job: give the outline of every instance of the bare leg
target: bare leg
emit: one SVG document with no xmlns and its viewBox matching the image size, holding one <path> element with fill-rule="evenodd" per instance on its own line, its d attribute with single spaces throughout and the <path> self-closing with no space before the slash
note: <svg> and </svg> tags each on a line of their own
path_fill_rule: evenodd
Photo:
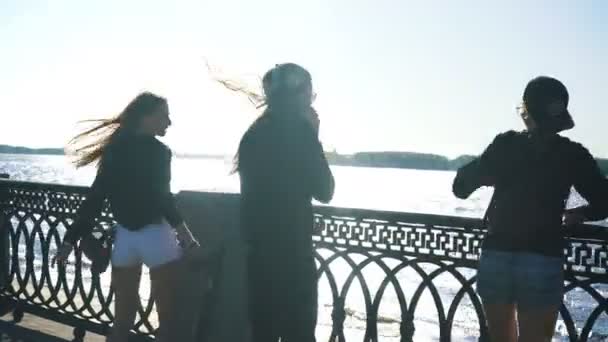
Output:
<svg viewBox="0 0 608 342">
<path fill-rule="evenodd" d="M 173 328 L 173 320 L 179 313 L 176 312 L 176 302 L 177 298 L 176 293 L 177 288 L 176 283 L 179 279 L 182 263 L 178 260 L 155 268 L 150 270 L 152 292 L 154 296 L 159 319 L 159 330 L 155 341 L 162 342 L 171 342 L 175 341 L 174 337 L 176 333 Z"/>
<path fill-rule="evenodd" d="M 491 342 L 517 342 L 516 308 L 514 304 L 484 304 L 484 309 L 488 323 L 488 326 Z"/>
<path fill-rule="evenodd" d="M 520 342 L 540 342 L 551 341 L 553 336 L 558 315 L 559 307 L 555 306 L 556 307 L 533 308 L 518 308 L 518 312 L 520 333 Z"/>
<path fill-rule="evenodd" d="M 115 295 L 115 306 L 114 323 L 111 332 L 106 341 L 109 342 L 127 342 L 130 331 L 132 329 L 139 303 L 139 287 L 141 275 L 141 265 L 131 267 L 112 267 L 112 284 Z"/>
</svg>

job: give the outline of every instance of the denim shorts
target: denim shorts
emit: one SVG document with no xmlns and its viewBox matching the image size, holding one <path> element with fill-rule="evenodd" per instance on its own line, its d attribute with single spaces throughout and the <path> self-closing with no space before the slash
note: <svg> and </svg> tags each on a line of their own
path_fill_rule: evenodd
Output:
<svg viewBox="0 0 608 342">
<path fill-rule="evenodd" d="M 563 272 L 563 258 L 530 253 L 496 251 L 492 250 L 484 250 L 481 255 L 478 271 L 477 290 L 484 303 L 493 304 L 516 304 L 521 307 L 540 308 L 559 306 L 563 298 L 564 277 Z"/>
</svg>

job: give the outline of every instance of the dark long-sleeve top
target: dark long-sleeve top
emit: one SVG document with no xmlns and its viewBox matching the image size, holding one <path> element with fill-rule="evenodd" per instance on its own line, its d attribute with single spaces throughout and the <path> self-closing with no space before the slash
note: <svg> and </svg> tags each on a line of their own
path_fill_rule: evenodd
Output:
<svg viewBox="0 0 608 342">
<path fill-rule="evenodd" d="M 170 190 L 171 170 L 171 161 L 172 153 L 168 148 L 154 137 L 148 136 L 125 135 L 106 148 L 95 179 L 86 197 L 77 212 L 77 218 L 65 236 L 66 241 L 74 243 L 86 234 L 92 231 L 95 220 L 100 214 L 106 199 L 117 222 L 129 230 L 138 230 L 149 224 L 158 223 L 165 219 L 173 226 L 179 225 L 183 221 L 177 209 L 174 197 Z"/>
<path fill-rule="evenodd" d="M 304 255 L 311 254 L 313 223 L 312 198 L 327 203 L 332 199 L 334 190 L 334 180 L 316 133 L 306 121 L 298 118 L 262 117 L 244 135 L 239 146 L 238 169 L 241 182 L 241 227 L 252 248 L 272 256 L 276 251 L 280 255 Z"/>
<path fill-rule="evenodd" d="M 525 132 L 510 131 L 498 135 L 478 159 L 459 170 L 453 184 L 453 193 L 460 198 L 465 198 L 481 186 L 494 186 L 494 200 L 488 211 L 488 234 L 484 242 L 484 248 L 498 250 L 528 252 L 552 256 L 561 256 L 565 245 L 564 234 L 562 228 L 562 218 L 572 186 L 589 204 L 579 208 L 587 220 L 594 221 L 608 217 L 608 182 L 603 175 L 594 159 L 585 147 L 557 134 L 540 144 L 534 137 Z"/>
</svg>

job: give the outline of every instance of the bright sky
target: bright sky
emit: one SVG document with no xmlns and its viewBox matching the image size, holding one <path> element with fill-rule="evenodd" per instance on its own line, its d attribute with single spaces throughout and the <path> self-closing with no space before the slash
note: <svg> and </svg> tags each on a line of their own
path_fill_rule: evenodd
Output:
<svg viewBox="0 0 608 342">
<path fill-rule="evenodd" d="M 608 142 L 605 138 L 608 125 L 608 0 L 482 1 L 329 0 L 209 1 L 57 0 L 3 0 L 0 12 L 0 104 L 2 111 L 0 143 L 33 146 L 63 146 L 72 134 L 77 120 L 114 116 L 141 90 L 149 89 L 169 98 L 174 125 L 165 140 L 175 151 L 201 153 L 234 153 L 241 135 L 258 113 L 246 100 L 219 87 L 210 80 L 203 58 L 233 77 L 251 79 L 278 63 L 290 61 L 300 63 L 311 71 L 318 96 L 316 106 L 321 116 L 321 134 L 326 148 L 346 152 L 365 150 L 394 150 L 432 152 L 455 156 L 462 153 L 479 153 L 499 131 L 522 127 L 515 110 L 527 80 L 542 73 L 560 78 L 571 91 L 571 111 L 578 126 L 568 135 L 589 147 L 597 156 L 608 157 Z"/>
</svg>

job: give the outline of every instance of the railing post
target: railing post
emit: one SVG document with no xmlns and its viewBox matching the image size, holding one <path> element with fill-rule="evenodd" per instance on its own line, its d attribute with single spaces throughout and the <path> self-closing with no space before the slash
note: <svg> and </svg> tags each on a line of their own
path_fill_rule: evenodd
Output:
<svg viewBox="0 0 608 342">
<path fill-rule="evenodd" d="M 0 316 L 12 311 L 13 321 L 18 324 L 22 319 L 24 315 L 23 307 L 18 303 L 14 304 L 10 303 L 8 299 L 2 296 L 2 293 L 7 291 L 7 288 L 10 287 L 9 280 L 9 267 L 12 257 L 9 253 L 9 238 L 10 223 L 9 219 L 6 215 L 7 207 L 9 205 L 7 197 L 8 195 L 8 189 L 5 183 L 1 183 L 2 180 L 7 181 L 11 176 L 3 172 L 0 176 L 0 255 L 2 258 L 0 261 Z"/>
<path fill-rule="evenodd" d="M 6 222 L 5 212 L 6 212 L 5 204 L 7 192 L 6 187 L 0 182 L 0 258 L 0 292 L 7 286 L 8 276 L 9 254 L 8 241 L 8 230 Z M 0 174 L 0 179 L 8 179 L 10 175 L 4 174 Z"/>
<path fill-rule="evenodd" d="M 84 339 L 86 335 L 86 330 L 80 327 L 77 327 L 73 329 L 73 338 L 72 342 L 84 342 Z"/>
<path fill-rule="evenodd" d="M 5 213 L 6 190 L 2 183 L 0 183 L 0 317 L 10 311 L 10 308 L 7 301 L 4 297 L 3 294 L 8 286 L 9 268 L 10 257 L 9 252 L 8 227 L 5 221 L 7 220 Z M 9 174 L 0 174 L 0 179 L 9 179 Z"/>
<path fill-rule="evenodd" d="M 208 214 L 200 221 L 204 224 L 215 228 L 215 236 L 220 239 L 221 255 L 216 265 L 213 290 L 210 295 L 214 302 L 206 304 L 207 321 L 202 321 L 199 330 L 198 341 L 229 341 L 250 342 L 250 335 L 246 272 L 246 248 L 241 238 L 240 231 L 239 196 L 226 194 L 207 194 L 207 201 L 198 203 L 199 211 L 204 204 L 204 212 Z"/>
<path fill-rule="evenodd" d="M 345 304 L 344 298 L 338 297 L 334 299 L 333 307 L 331 315 L 332 319 L 332 334 L 340 338 L 344 333 L 344 323 L 346 315 L 344 306 Z"/>
<path fill-rule="evenodd" d="M 401 341 L 402 342 L 412 342 L 415 331 L 414 318 L 412 314 L 408 312 L 406 314 L 402 316 L 402 320 L 400 325 Z"/>
<path fill-rule="evenodd" d="M 243 253 L 243 248 L 234 245 L 240 240 L 234 235 L 238 230 L 238 197 L 227 194 L 204 194 L 192 192 L 182 192 L 176 196 L 179 209 L 192 232 L 201 244 L 201 254 L 186 262 L 180 283 L 185 284 L 179 292 L 178 305 L 182 308 L 177 324 L 181 331 L 179 341 L 239 341 L 248 342 L 246 309 L 244 305 L 244 261 L 234 253 Z"/>
</svg>

